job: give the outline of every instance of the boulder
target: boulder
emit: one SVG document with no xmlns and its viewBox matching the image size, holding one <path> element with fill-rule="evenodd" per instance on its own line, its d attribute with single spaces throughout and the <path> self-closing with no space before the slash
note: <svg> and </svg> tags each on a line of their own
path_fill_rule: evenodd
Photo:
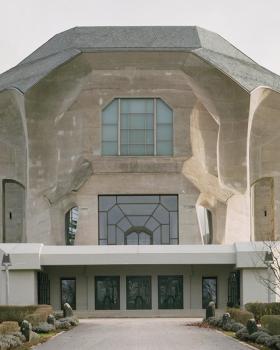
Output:
<svg viewBox="0 0 280 350">
<path fill-rule="evenodd" d="M 63 306 L 63 316 L 64 318 L 68 317 L 72 317 L 73 315 L 73 311 L 71 307 L 68 303 L 65 303 Z"/>
<path fill-rule="evenodd" d="M 206 319 L 208 319 L 210 317 L 215 317 L 215 304 L 212 300 L 211 303 L 210 301 L 206 309 Z"/>
<path fill-rule="evenodd" d="M 232 326 L 232 322 L 233 323 L 229 313 L 225 313 L 224 315 L 223 313 L 222 320 L 222 329 L 226 331 L 230 331 Z"/>
<path fill-rule="evenodd" d="M 46 322 L 42 322 L 38 325 L 34 327 L 33 326 L 33 331 L 37 333 L 48 333 L 55 330 L 55 326 L 52 324 Z"/>
<path fill-rule="evenodd" d="M 250 335 L 258 331 L 258 329 L 255 319 L 249 319 L 247 323 L 247 328 L 248 332 Z"/>
<path fill-rule="evenodd" d="M 51 314 L 52 315 L 49 315 L 47 319 L 47 323 L 52 325 L 55 326 L 55 320 L 56 322 L 55 316 Z"/>
<path fill-rule="evenodd" d="M 23 320 L 21 324 L 21 328 L 20 326 L 21 333 L 25 336 L 26 341 L 30 341 L 32 337 L 32 327 L 31 323 L 27 322 L 29 321 Z"/>
</svg>

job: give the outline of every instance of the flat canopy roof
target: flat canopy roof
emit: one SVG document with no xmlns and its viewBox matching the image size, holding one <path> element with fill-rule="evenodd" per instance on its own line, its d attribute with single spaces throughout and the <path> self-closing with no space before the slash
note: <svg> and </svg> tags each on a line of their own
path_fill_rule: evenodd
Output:
<svg viewBox="0 0 280 350">
<path fill-rule="evenodd" d="M 38 270 L 43 266 L 89 266 L 112 265 L 210 265 L 235 265 L 236 268 L 245 268 L 264 267 L 261 263 L 260 254 L 264 254 L 265 250 L 263 244 L 256 243 L 238 243 L 230 245 L 173 245 L 131 246 L 123 246 L 119 245 L 113 246 L 46 246 L 42 244 L 28 244 L 23 243 L 15 244 L 0 244 L 0 260 L 5 252 L 11 255 L 12 265 L 10 269 L 14 270 L 33 269 Z"/>
</svg>

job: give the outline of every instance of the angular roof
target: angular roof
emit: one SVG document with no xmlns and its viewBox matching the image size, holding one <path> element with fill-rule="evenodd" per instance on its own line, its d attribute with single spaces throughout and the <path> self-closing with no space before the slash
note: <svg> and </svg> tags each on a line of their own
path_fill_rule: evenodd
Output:
<svg viewBox="0 0 280 350">
<path fill-rule="evenodd" d="M 280 77 L 260 66 L 219 35 L 201 28 L 193 26 L 170 26 L 166 27 L 160 26 L 150 27 L 76 27 L 65 31 L 56 35 L 32 53 L 15 67 L 0 75 L 0 91 L 5 89 L 16 88 L 23 92 L 27 90 L 39 81 L 52 70 L 83 52 L 112 51 L 175 51 L 192 52 L 222 71 L 242 86 L 246 90 L 250 91 L 261 85 L 267 86 L 280 91 Z"/>
</svg>

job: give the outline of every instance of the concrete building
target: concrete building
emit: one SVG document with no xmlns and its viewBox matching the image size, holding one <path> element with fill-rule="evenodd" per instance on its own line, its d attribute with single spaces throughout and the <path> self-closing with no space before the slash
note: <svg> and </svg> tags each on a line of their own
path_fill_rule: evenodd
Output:
<svg viewBox="0 0 280 350">
<path fill-rule="evenodd" d="M 213 299 L 219 309 L 252 301 L 267 301 L 273 298 L 257 277 L 267 275 L 266 267 L 260 263 L 264 240 L 280 240 L 280 176 L 279 146 L 280 78 L 256 63 L 220 36 L 198 27 L 77 27 L 56 35 L 15 67 L 0 76 L 0 159 L 1 197 L 0 254 L 9 253 L 11 257 L 9 303 L 14 304 L 50 303 L 58 310 L 63 302 L 68 301 L 79 314 L 101 316 L 186 316 L 201 315 L 208 302 Z M 5 302 L 5 274 L 1 273 L 0 304 Z"/>
</svg>

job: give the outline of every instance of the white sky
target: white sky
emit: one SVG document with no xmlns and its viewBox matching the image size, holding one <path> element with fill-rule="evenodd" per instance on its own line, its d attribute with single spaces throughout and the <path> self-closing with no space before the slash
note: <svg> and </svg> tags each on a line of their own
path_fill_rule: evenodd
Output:
<svg viewBox="0 0 280 350">
<path fill-rule="evenodd" d="M 16 64 L 55 34 L 75 26 L 122 25 L 197 25 L 218 33 L 260 64 L 280 75 L 280 0 L 0 0 L 0 72 L 7 70 Z"/>
</svg>

